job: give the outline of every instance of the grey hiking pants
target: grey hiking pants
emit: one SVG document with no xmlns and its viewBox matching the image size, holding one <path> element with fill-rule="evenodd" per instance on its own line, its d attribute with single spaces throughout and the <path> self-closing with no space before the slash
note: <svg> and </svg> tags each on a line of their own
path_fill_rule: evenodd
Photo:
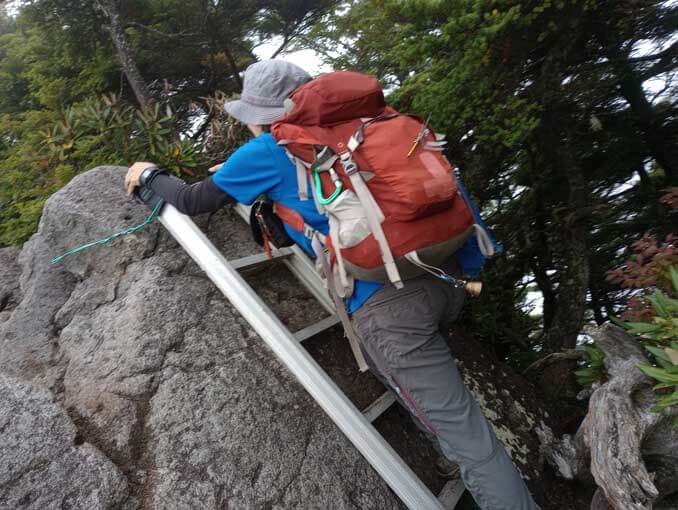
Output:
<svg viewBox="0 0 678 510">
<path fill-rule="evenodd" d="M 450 461 L 459 465 L 462 479 L 478 505 L 482 510 L 531 510 L 538 509 L 520 475 L 473 397 L 465 386 L 442 333 L 446 321 L 454 320 L 459 314 L 464 302 L 464 291 L 432 277 L 424 276 L 406 282 L 404 289 L 398 290 L 388 284 L 369 298 L 365 304 L 353 314 L 353 324 L 361 338 L 367 361 L 373 373 L 394 391 L 403 405 L 410 411 L 419 427 L 437 442 L 436 446 Z"/>
</svg>

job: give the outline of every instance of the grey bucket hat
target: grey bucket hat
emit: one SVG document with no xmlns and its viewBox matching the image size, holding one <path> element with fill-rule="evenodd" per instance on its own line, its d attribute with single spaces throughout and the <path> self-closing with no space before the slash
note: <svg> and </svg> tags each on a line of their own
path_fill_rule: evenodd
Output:
<svg viewBox="0 0 678 510">
<path fill-rule="evenodd" d="M 248 67 L 244 74 L 242 95 L 239 100 L 227 102 L 224 107 L 227 113 L 245 124 L 268 125 L 285 113 L 284 100 L 299 86 L 311 80 L 311 76 L 301 68 L 291 63 L 280 60 L 265 60 L 253 64 Z"/>
</svg>

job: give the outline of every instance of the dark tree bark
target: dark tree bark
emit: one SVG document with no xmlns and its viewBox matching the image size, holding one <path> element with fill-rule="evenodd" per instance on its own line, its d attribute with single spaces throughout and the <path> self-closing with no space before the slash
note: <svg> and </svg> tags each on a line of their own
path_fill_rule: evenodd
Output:
<svg viewBox="0 0 678 510">
<path fill-rule="evenodd" d="M 642 87 L 642 81 L 632 67 L 627 64 L 619 69 L 620 74 L 619 78 L 620 92 L 635 114 L 644 139 L 651 155 L 664 170 L 667 178 L 667 184 L 673 184 L 678 177 L 678 140 L 663 126 L 666 119 L 656 113 L 652 105 L 648 100 Z"/>
<path fill-rule="evenodd" d="M 141 107 L 147 106 L 152 98 L 147 84 L 142 76 L 134 59 L 121 22 L 118 8 L 114 0 L 95 0 L 96 7 L 104 14 L 108 21 L 108 27 L 122 70 L 130 85 L 137 101 Z"/>
<path fill-rule="evenodd" d="M 558 153 L 560 175 L 565 176 L 568 188 L 565 204 L 567 211 L 557 234 L 560 241 L 557 247 L 560 253 L 556 263 L 558 271 L 558 285 L 555 309 L 548 328 L 545 332 L 544 352 L 549 353 L 575 347 L 577 337 L 582 327 L 586 305 L 586 296 L 589 280 L 589 267 L 587 241 L 587 219 L 581 212 L 586 210 L 589 194 L 581 167 L 574 157 L 574 153 L 566 138 Z"/>
<path fill-rule="evenodd" d="M 550 328 L 556 306 L 556 295 L 549 277 L 541 261 L 537 262 L 541 257 L 538 254 L 530 263 L 530 267 L 534 274 L 536 283 L 542 294 L 543 300 L 543 322 L 544 330 L 548 330 Z"/>
</svg>

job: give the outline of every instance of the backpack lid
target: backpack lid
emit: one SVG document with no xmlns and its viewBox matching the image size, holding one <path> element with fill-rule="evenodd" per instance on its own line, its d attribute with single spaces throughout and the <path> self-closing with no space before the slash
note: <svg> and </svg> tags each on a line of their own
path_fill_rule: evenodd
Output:
<svg viewBox="0 0 678 510">
<path fill-rule="evenodd" d="M 352 71 L 339 71 L 324 74 L 296 89 L 289 99 L 293 102 L 293 108 L 276 122 L 310 126 L 315 125 L 330 125 L 364 117 L 375 117 L 381 114 L 386 106 L 381 85 L 375 77 Z"/>
</svg>

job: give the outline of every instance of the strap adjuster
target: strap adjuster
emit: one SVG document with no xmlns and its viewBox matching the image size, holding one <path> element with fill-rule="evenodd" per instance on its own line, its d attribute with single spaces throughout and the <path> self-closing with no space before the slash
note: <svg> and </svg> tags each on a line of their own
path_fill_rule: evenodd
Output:
<svg viewBox="0 0 678 510">
<path fill-rule="evenodd" d="M 351 153 L 348 151 L 340 154 L 340 159 L 345 171 L 346 175 L 350 176 L 358 172 L 358 167 L 356 163 L 352 160 Z"/>
<path fill-rule="evenodd" d="M 309 239 L 312 239 L 315 234 L 318 231 L 306 223 L 304 223 L 304 226 L 303 235 Z"/>
</svg>

